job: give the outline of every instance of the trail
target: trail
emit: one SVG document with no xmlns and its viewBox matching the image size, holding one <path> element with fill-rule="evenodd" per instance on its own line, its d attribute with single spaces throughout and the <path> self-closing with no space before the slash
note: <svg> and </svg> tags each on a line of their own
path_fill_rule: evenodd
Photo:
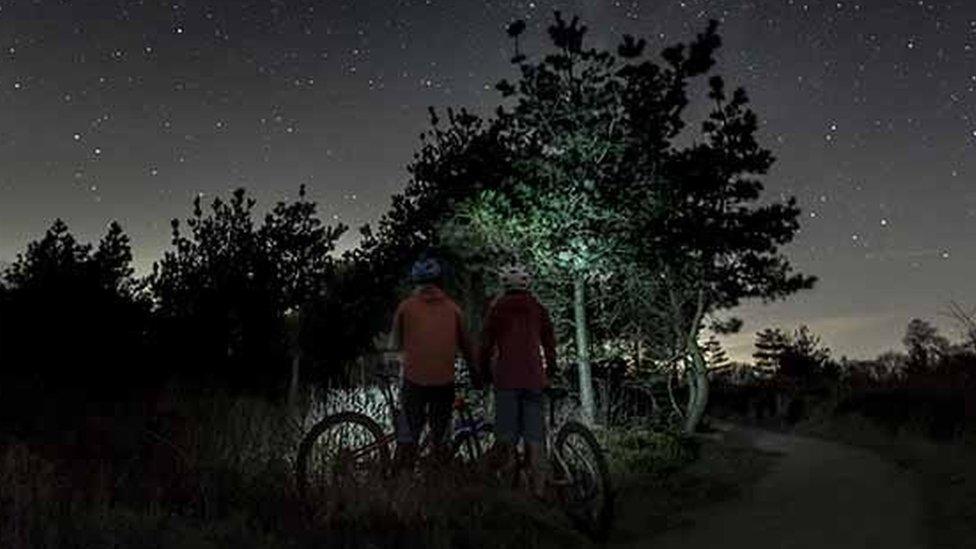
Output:
<svg viewBox="0 0 976 549">
<path fill-rule="evenodd" d="M 652 547 L 656 549 L 699 549 L 723 547 L 733 548 L 820 549 L 913 549 L 926 547 L 923 537 L 920 495 L 913 476 L 884 461 L 869 451 L 820 440 L 736 426 L 729 426 L 736 436 L 742 436 L 759 449 L 783 454 L 772 470 L 738 499 L 699 509 L 690 514 L 687 524 L 638 542 L 611 545 L 615 547 Z"/>
</svg>

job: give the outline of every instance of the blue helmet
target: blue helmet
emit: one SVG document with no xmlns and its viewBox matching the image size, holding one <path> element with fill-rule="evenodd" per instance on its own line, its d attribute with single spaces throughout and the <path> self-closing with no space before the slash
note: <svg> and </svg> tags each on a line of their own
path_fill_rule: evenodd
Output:
<svg viewBox="0 0 976 549">
<path fill-rule="evenodd" d="M 417 261 L 412 265 L 410 272 L 410 281 L 417 283 L 421 283 L 434 281 L 441 278 L 443 270 L 439 262 L 433 258 L 425 258 Z"/>
</svg>

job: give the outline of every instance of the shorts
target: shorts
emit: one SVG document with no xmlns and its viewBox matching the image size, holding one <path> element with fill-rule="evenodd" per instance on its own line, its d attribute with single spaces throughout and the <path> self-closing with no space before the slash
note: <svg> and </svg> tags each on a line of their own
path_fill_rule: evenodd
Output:
<svg viewBox="0 0 976 549">
<path fill-rule="evenodd" d="M 528 443 L 544 443 L 543 396 L 543 391 L 535 389 L 495 389 L 495 435 L 498 440 L 514 444 L 518 442 L 520 438 Z"/>
<path fill-rule="evenodd" d="M 454 384 L 430 386 L 420 385 L 404 379 L 401 387 L 400 398 L 400 411 L 396 428 L 398 443 L 418 443 L 419 436 L 425 426 L 429 426 L 431 441 L 435 444 L 446 444 L 446 438 L 452 418 L 455 393 Z"/>
</svg>

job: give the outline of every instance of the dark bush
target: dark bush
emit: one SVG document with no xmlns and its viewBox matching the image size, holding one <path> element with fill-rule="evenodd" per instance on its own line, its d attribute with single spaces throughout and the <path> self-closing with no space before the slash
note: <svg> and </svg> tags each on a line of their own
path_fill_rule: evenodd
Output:
<svg viewBox="0 0 976 549">
<path fill-rule="evenodd" d="M 76 242 L 60 219 L 53 224 L 42 239 L 31 243 L 28 248 L 6 272 L 0 290 L 0 420 L 4 431 L 25 436 L 58 435 L 80 429 L 88 415 L 112 416 L 136 413 L 158 380 L 144 363 L 149 312 L 148 303 L 140 298 L 136 280 L 132 276 L 128 239 L 117 224 L 113 224 L 96 249 Z"/>
</svg>

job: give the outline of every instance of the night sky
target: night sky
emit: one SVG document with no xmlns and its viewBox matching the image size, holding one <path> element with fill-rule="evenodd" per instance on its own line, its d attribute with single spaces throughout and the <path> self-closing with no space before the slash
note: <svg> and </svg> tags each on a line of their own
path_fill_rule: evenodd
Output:
<svg viewBox="0 0 976 549">
<path fill-rule="evenodd" d="M 728 341 L 733 357 L 751 353 L 751 333 L 766 326 L 810 325 L 838 355 L 867 356 L 898 345 L 910 317 L 928 318 L 951 332 L 951 323 L 939 314 L 950 299 L 976 307 L 976 73 L 976 1 L 875 0 L 861 2 L 701 0 L 526 2 L 469 0 L 233 1 L 0 0 L 0 261 L 9 261 L 60 216 L 83 241 L 98 239 L 111 219 L 119 220 L 133 241 L 137 269 L 145 273 L 169 243 L 168 219 L 188 216 L 194 195 L 212 198 L 244 185 L 267 207 L 307 183 L 327 222 L 336 219 L 356 227 L 377 218 L 408 179 L 405 168 L 427 123 L 426 106 L 464 106 L 485 113 L 501 101 L 493 83 L 514 74 L 504 25 L 519 17 L 529 21 L 525 51 L 535 52 L 555 9 L 582 16 L 596 45 L 615 46 L 622 32 L 647 37 L 653 51 L 693 37 L 711 17 L 720 20 L 724 45 L 717 70 L 732 85 L 745 86 L 763 123 L 761 138 L 779 159 L 765 182 L 770 196 L 796 195 L 803 209 L 801 235 L 786 251 L 800 270 L 821 277 L 817 288 L 776 305 L 744 307 L 745 333 Z"/>
</svg>

